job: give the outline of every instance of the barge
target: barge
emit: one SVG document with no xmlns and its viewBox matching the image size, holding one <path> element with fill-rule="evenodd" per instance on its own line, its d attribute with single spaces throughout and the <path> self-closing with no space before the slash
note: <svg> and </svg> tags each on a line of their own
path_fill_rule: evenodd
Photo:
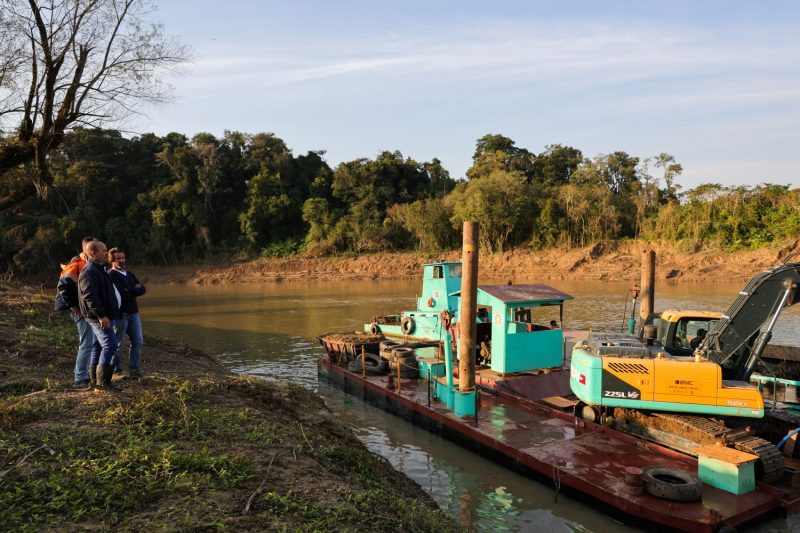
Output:
<svg viewBox="0 0 800 533">
<path fill-rule="evenodd" d="M 553 485 L 555 491 L 563 490 L 599 503 L 604 511 L 629 524 L 655 523 L 663 527 L 687 531 L 716 531 L 725 526 L 736 527 L 754 520 L 800 509 L 800 496 L 788 493 L 774 485 L 759 481 L 754 491 L 740 496 L 708 485 L 703 485 L 701 500 L 693 502 L 678 502 L 649 495 L 644 488 L 643 473 L 653 467 L 690 473 L 697 473 L 698 460 L 693 457 L 618 431 L 604 425 L 583 420 L 573 414 L 574 403 L 550 392 L 562 391 L 569 378 L 563 370 L 546 374 L 502 378 L 489 371 L 481 370 L 476 377 L 482 385 L 475 416 L 460 416 L 435 395 L 436 383 L 442 384 L 443 378 L 398 378 L 392 375 L 370 375 L 351 371 L 337 364 L 338 352 L 327 345 L 325 355 L 319 359 L 318 374 L 321 380 L 341 388 L 346 392 L 490 459 Z M 547 387 L 538 387 L 542 377 L 547 381 Z M 540 389 L 544 392 L 530 396 L 531 391 Z"/>
<path fill-rule="evenodd" d="M 753 441 L 754 430 L 745 426 L 729 428 L 715 419 L 713 425 L 696 415 L 694 431 L 712 429 L 717 433 L 705 440 L 680 439 L 656 429 L 630 431 L 633 420 L 615 420 L 606 401 L 577 397 L 589 374 L 571 368 L 573 346 L 584 362 L 594 354 L 600 373 L 606 353 L 612 353 L 619 376 L 637 366 L 636 360 L 623 361 L 625 356 L 648 358 L 642 345 L 628 355 L 623 348 L 608 352 L 609 340 L 583 331 L 562 329 L 564 303 L 573 297 L 545 285 L 478 286 L 476 293 L 477 312 L 468 319 L 475 324 L 475 390 L 462 393 L 452 384 L 461 369 L 453 361 L 461 355 L 453 340 L 459 336 L 457 319 L 461 269 L 454 262 L 425 264 L 422 296 L 418 300 L 417 310 L 390 317 L 376 317 L 359 332 L 319 336 L 326 353 L 318 361 L 319 379 L 489 458 L 576 495 L 601 504 L 601 509 L 630 524 L 646 523 L 684 531 L 714 531 L 800 510 L 800 461 L 789 456 L 785 461 L 775 446 L 759 437 L 759 450 L 733 444 Z M 800 425 L 800 418 L 789 413 L 783 421 L 787 426 Z M 693 394 L 689 384 L 675 382 L 683 394 Z M 717 377 L 719 390 L 734 386 Z M 714 408 L 689 412 L 715 414 Z M 747 383 L 736 383 L 735 387 L 748 388 Z M 646 372 L 642 364 L 635 371 Z"/>
</svg>

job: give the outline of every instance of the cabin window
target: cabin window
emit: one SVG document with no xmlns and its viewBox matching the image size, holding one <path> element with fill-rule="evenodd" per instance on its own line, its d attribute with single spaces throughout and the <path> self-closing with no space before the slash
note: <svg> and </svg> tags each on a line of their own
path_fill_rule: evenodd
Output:
<svg viewBox="0 0 800 533">
<path fill-rule="evenodd" d="M 544 305 L 529 307 L 509 308 L 509 321 L 524 324 L 528 332 L 558 329 L 562 329 L 561 320 L 561 309 L 560 305 L 554 304 L 542 304 Z"/>
<path fill-rule="evenodd" d="M 716 324 L 717 320 L 703 319 L 698 320 L 694 319 L 684 318 L 678 322 L 675 334 L 674 344 L 676 348 L 692 349 L 697 348 L 711 328 Z"/>
<path fill-rule="evenodd" d="M 434 279 L 439 279 L 443 278 L 443 267 L 441 266 L 434 266 L 434 271 L 433 275 Z"/>
<path fill-rule="evenodd" d="M 461 278 L 462 276 L 462 266 L 463 265 L 459 264 L 448 265 L 448 277 L 453 278 Z"/>
</svg>

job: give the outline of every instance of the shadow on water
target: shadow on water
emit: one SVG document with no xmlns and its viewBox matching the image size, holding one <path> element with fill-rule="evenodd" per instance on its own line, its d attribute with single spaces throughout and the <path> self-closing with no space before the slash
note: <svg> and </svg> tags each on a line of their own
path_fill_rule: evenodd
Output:
<svg viewBox="0 0 800 533">
<path fill-rule="evenodd" d="M 392 281 L 330 282 L 247 285 L 153 285 L 140 303 L 145 332 L 185 343 L 214 354 L 225 366 L 235 372 L 294 382 L 319 392 L 336 416 L 354 428 L 356 435 L 373 452 L 381 455 L 423 487 L 439 504 L 455 513 L 465 525 L 480 531 L 618 531 L 626 528 L 595 509 L 596 504 L 577 502 L 561 493 L 556 504 L 554 486 L 528 479 L 416 427 L 317 381 L 316 360 L 323 353 L 315 337 L 329 331 L 359 330 L 371 316 L 413 308 L 420 287 L 417 280 Z M 565 326 L 620 331 L 627 318 L 623 313 L 629 283 L 574 282 L 545 282 L 577 297 L 566 305 Z M 660 284 L 656 309 L 676 308 L 725 311 L 741 288 L 740 284 L 692 285 Z M 774 342 L 797 345 L 800 328 L 800 309 L 790 308 L 778 323 Z M 790 520 L 777 519 L 758 527 L 757 531 L 791 531 L 800 526 L 800 520 L 793 516 Z"/>
</svg>

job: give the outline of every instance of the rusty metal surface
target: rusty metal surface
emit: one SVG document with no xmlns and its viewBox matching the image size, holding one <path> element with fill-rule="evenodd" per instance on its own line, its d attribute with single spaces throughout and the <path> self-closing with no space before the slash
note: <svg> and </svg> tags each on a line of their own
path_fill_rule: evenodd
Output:
<svg viewBox="0 0 800 533">
<path fill-rule="evenodd" d="M 630 485 L 630 468 L 657 465 L 684 470 L 696 475 L 698 463 L 693 458 L 650 445 L 608 428 L 584 422 L 546 406 L 521 401 L 506 394 L 482 394 L 477 427 L 473 418 L 458 418 L 439 401 L 427 407 L 427 384 L 424 380 L 402 379 L 400 394 L 387 388 L 387 378 L 382 376 L 362 378 L 331 363 L 324 356 L 320 361 L 321 371 L 335 374 L 352 388 L 357 388 L 364 398 L 417 423 L 423 420 L 436 425 L 440 434 L 445 427 L 469 447 L 499 454 L 525 470 L 538 473 L 628 514 L 662 525 L 688 531 L 712 531 L 722 524 L 735 525 L 754 519 L 782 506 L 790 506 L 793 502 L 782 502 L 779 493 L 772 487 L 762 484 L 752 493 L 738 496 L 704 485 L 702 502 L 678 503 L 656 498 Z"/>
<path fill-rule="evenodd" d="M 570 300 L 575 299 L 570 295 L 544 284 L 527 284 L 525 285 L 479 285 L 479 289 L 507 303 L 519 303 L 542 300 Z"/>
<path fill-rule="evenodd" d="M 532 401 L 539 401 L 543 398 L 550 396 L 567 396 L 572 394 L 569 384 L 569 370 L 559 370 L 547 373 L 540 373 L 539 375 L 523 374 L 511 377 L 504 376 L 491 372 L 481 372 L 476 375 L 477 384 L 482 387 Z"/>
</svg>

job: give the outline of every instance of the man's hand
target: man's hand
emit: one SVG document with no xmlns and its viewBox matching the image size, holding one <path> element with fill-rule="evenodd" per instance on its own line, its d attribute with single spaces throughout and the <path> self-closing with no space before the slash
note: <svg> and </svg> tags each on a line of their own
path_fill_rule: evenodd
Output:
<svg viewBox="0 0 800 533">
<path fill-rule="evenodd" d="M 99 322 L 103 330 L 107 330 L 111 328 L 111 323 L 108 317 L 103 317 L 99 319 Z"/>
<path fill-rule="evenodd" d="M 70 310 L 73 315 L 78 316 L 80 315 L 80 311 L 79 307 L 70 307 Z"/>
</svg>

